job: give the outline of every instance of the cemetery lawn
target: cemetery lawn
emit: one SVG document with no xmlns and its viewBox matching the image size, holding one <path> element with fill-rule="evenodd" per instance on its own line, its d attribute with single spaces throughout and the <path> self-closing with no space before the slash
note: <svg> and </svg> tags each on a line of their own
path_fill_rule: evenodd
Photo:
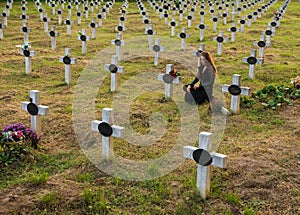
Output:
<svg viewBox="0 0 300 215">
<path fill-rule="evenodd" d="M 216 152 L 228 155 L 228 165 L 226 169 L 211 167 L 211 186 L 209 199 L 203 200 L 196 188 L 197 165 L 192 161 L 187 160 L 168 174 L 156 179 L 144 181 L 128 181 L 113 177 L 99 170 L 83 153 L 76 138 L 72 122 L 73 99 L 76 83 L 85 67 L 95 55 L 109 46 L 116 37 L 115 27 L 119 22 L 121 2 L 116 2 L 101 27 L 96 30 L 96 39 L 87 42 L 87 55 L 81 55 L 81 44 L 76 33 L 84 28 L 91 34 L 88 24 L 98 11 L 89 14 L 89 20 L 83 17 L 81 26 L 72 25 L 72 36 L 66 36 L 66 25 L 56 26 L 56 30 L 61 34 L 57 39 L 57 49 L 52 53 L 50 37 L 43 31 L 43 23 L 39 21 L 39 15 L 33 2 L 29 0 L 27 14 L 30 18 L 27 25 L 33 30 L 29 34 L 29 40 L 36 56 L 32 58 L 32 73 L 25 75 L 24 56 L 20 55 L 18 46 L 23 42 L 20 2 L 15 1 L 8 18 L 8 26 L 4 29 L 4 39 L 0 41 L 0 128 L 16 122 L 30 125 L 30 115 L 21 109 L 21 102 L 29 100 L 29 91 L 35 89 L 41 91 L 41 104 L 50 106 L 50 114 L 42 117 L 42 149 L 32 150 L 31 155 L 23 160 L 0 166 L 0 214 L 229 214 L 255 214 L 286 215 L 300 214 L 300 100 L 292 100 L 293 105 L 278 106 L 274 110 L 264 107 L 260 102 L 241 104 L 241 114 L 228 116 L 222 141 Z M 233 74 L 242 74 L 242 86 L 251 87 L 252 93 L 269 85 L 283 85 L 291 88 L 290 79 L 300 75 L 300 36 L 300 6 L 298 1 L 291 2 L 274 37 L 271 38 L 272 46 L 265 49 L 264 65 L 257 65 L 254 81 L 248 78 L 248 65 L 242 63 L 242 58 L 248 56 L 254 47 L 253 42 L 259 40 L 260 35 L 272 18 L 274 13 L 284 2 L 280 0 L 270 7 L 268 11 L 249 28 L 245 26 L 245 33 L 237 33 L 235 43 L 224 43 L 222 56 L 217 56 L 217 44 L 211 40 L 217 34 L 212 32 L 213 26 L 207 10 L 206 23 L 210 27 L 205 30 L 205 49 L 213 54 L 219 72 L 218 77 L 221 84 L 230 84 Z M 169 151 L 179 134 L 178 124 L 181 120 L 174 102 L 162 100 L 164 93 L 146 93 L 133 102 L 130 113 L 132 127 L 141 134 L 146 134 L 149 130 L 149 118 L 152 112 L 162 111 L 168 123 L 168 131 L 163 139 L 150 148 L 134 146 L 120 139 L 114 138 L 114 153 L 129 159 L 144 160 L 158 158 Z M 194 77 L 181 65 L 162 59 L 157 67 L 153 66 L 153 57 L 141 57 L 120 63 L 126 71 L 118 76 L 119 86 L 132 77 L 147 70 L 153 72 L 153 78 L 165 71 L 166 64 L 173 63 L 176 70 L 180 71 L 183 83 L 189 83 Z M 144 26 L 135 1 L 129 1 L 129 11 L 125 25 L 127 29 L 123 34 L 125 42 L 131 38 L 144 35 Z M 96 99 L 95 115 L 100 121 L 102 108 L 111 106 L 114 94 L 110 92 L 110 82 L 109 78 L 104 81 Z M 64 84 L 64 65 L 58 61 L 59 56 L 64 56 L 64 48 L 71 48 L 72 57 L 77 58 L 77 64 L 72 65 L 72 80 L 70 85 Z M 152 9 L 147 1 L 143 1 L 153 23 L 154 30 L 158 33 L 155 37 L 170 35 L 171 30 Z M 198 107 L 200 116 L 199 131 L 209 131 L 211 118 L 206 104 Z M 194 27 L 199 21 L 193 21 L 193 27 L 186 30 L 192 36 L 185 42 L 195 48 L 199 47 L 199 29 Z M 42 1 L 50 19 L 49 28 L 57 22 L 57 16 L 52 14 L 51 8 Z M 232 26 L 229 21 L 226 26 L 219 26 L 225 36 L 230 37 L 230 33 L 226 29 Z M 179 22 L 179 16 L 175 16 L 178 22 L 177 31 L 188 24 L 186 20 Z M 230 105 L 230 96 L 226 95 L 227 109 Z M 0 8 L 5 8 L 5 3 L 1 0 Z M 75 15 L 71 17 L 77 23 Z M 150 170 L 155 174 L 155 168 Z M 67 13 L 66 9 L 63 20 Z"/>
</svg>

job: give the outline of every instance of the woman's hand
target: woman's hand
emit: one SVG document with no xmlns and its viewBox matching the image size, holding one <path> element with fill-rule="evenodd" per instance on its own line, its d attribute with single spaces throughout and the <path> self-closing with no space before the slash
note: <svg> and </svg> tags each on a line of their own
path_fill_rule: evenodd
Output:
<svg viewBox="0 0 300 215">
<path fill-rule="evenodd" d="M 200 87 L 195 85 L 194 85 L 193 89 L 196 90 Z"/>
<path fill-rule="evenodd" d="M 191 85 L 188 85 L 187 88 L 187 92 L 191 92 Z"/>
</svg>

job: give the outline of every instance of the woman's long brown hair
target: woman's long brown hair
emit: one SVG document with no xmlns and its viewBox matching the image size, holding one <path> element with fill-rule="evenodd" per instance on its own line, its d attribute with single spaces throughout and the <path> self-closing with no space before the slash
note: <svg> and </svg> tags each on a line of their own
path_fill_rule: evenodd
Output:
<svg viewBox="0 0 300 215">
<path fill-rule="evenodd" d="M 202 57 L 203 56 L 209 61 L 213 68 L 215 72 L 216 75 L 218 72 L 216 66 L 212 57 L 210 53 L 205 51 L 204 51 L 202 52 L 201 53 Z"/>
</svg>

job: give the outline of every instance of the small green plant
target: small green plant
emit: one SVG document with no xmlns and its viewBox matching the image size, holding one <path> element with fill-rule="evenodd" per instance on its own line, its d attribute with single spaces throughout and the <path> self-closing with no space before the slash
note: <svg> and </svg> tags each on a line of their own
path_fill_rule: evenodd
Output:
<svg viewBox="0 0 300 215">
<path fill-rule="evenodd" d="M 33 185 L 39 185 L 43 184 L 47 182 L 49 178 L 49 174 L 47 172 L 45 173 L 39 174 L 35 174 L 31 175 L 28 179 L 28 182 Z"/>
<path fill-rule="evenodd" d="M 84 206 L 88 213 L 86 214 L 108 214 L 108 208 L 107 203 L 104 197 L 104 192 L 101 190 L 93 191 L 90 189 L 84 189 L 84 195 L 83 193 L 84 202 Z"/>
<path fill-rule="evenodd" d="M 279 86 L 273 85 L 269 85 L 269 86 L 262 88 L 264 89 L 259 90 L 252 94 L 252 97 L 260 102 L 264 106 L 268 108 L 274 109 L 279 106 L 286 105 L 290 105 L 294 104 L 290 101 L 294 99 L 300 98 L 300 89 L 298 89 L 291 87 L 286 87 L 283 85 L 277 85 Z"/>
</svg>

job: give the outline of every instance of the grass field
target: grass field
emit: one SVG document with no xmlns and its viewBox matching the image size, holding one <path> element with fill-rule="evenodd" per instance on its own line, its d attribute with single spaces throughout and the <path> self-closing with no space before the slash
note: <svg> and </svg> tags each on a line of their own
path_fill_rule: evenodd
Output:
<svg viewBox="0 0 300 215">
<path fill-rule="evenodd" d="M 180 38 L 170 38 L 171 28 L 155 12 L 147 1 L 142 1 L 157 34 L 152 39 L 159 38 L 166 51 L 162 52 L 158 67 L 153 65 L 153 54 L 146 45 L 148 37 L 144 35 L 145 28 L 136 1 L 129 1 L 125 24 L 123 53 L 124 60 L 120 62 L 126 72 L 118 74 L 118 87 L 115 93 L 110 92 L 110 76 L 103 71 L 103 64 L 110 63 L 110 56 L 116 49 L 110 42 L 117 38 L 115 28 L 119 23 L 121 2 L 116 2 L 96 32 L 96 38 L 87 42 L 87 54 L 82 55 L 77 32 L 85 28 L 91 37 L 91 30 L 88 26 L 105 2 L 99 8 L 89 12 L 89 18 L 82 17 L 81 26 L 77 25 L 76 8 L 72 9 L 72 35 L 68 36 L 66 25 L 57 25 L 58 17 L 52 14 L 52 8 L 42 1 L 44 9 L 50 18 L 49 29 L 54 24 L 58 33 L 56 51 L 51 51 L 51 39 L 44 31 L 44 24 L 39 19 L 39 14 L 33 1 L 28 1 L 27 8 L 30 44 L 36 55 L 32 60 L 32 73 L 25 75 L 24 59 L 16 46 L 23 44 L 23 39 L 20 1 L 15 1 L 8 17 L 8 26 L 3 29 L 4 39 L 0 41 L 0 127 L 15 123 L 31 124 L 29 114 L 21 110 L 21 102 L 29 100 L 29 90 L 41 90 L 41 103 L 50 107 L 50 115 L 42 117 L 42 149 L 34 151 L 32 157 L 0 168 L 0 214 L 246 214 L 300 214 L 300 133 L 299 124 L 300 106 L 299 99 L 292 101 L 294 105 L 284 105 L 272 110 L 257 102 L 249 107 L 242 103 L 240 115 L 231 115 L 225 118 L 224 132 L 221 127 L 220 143 L 213 145 L 216 151 L 229 156 L 227 169 L 211 168 L 211 191 L 208 199 L 202 199 L 196 188 L 197 164 L 191 160 L 187 160 L 172 168 L 178 157 L 164 162 L 171 165 L 163 168 L 160 163 L 153 162 L 142 174 L 149 176 L 151 180 L 127 180 L 113 176 L 112 170 L 95 168 L 101 165 L 101 137 L 90 130 L 90 121 L 94 119 L 101 120 L 101 109 L 107 107 L 114 107 L 116 122 L 131 128 L 130 132 L 137 135 L 136 141 L 142 143 L 149 141 L 151 145 L 131 144 L 129 131 L 127 140 L 114 138 L 114 153 L 122 158 L 135 161 L 143 161 L 158 159 L 169 152 L 182 135 L 196 147 L 198 132 L 213 130 L 212 121 L 220 119 L 207 111 L 208 104 L 190 107 L 194 114 L 184 116 L 180 111 L 183 85 L 193 80 L 197 58 L 192 55 L 192 49 L 196 50 L 201 42 L 213 56 L 218 69 L 218 82 L 215 88 L 223 84 L 231 84 L 232 74 L 241 74 L 242 85 L 250 88 L 254 92 L 270 85 L 283 85 L 291 87 L 290 80 L 300 75 L 300 37 L 300 5 L 298 1 L 291 1 L 271 41 L 271 46 L 265 49 L 264 64 L 256 66 L 255 80 L 248 78 L 249 65 L 242 63 L 242 58 L 249 56 L 251 49 L 258 49 L 253 44 L 267 28 L 275 13 L 285 2 L 278 0 L 250 27 L 245 26 L 245 33 L 236 33 L 236 42 L 230 42 L 231 19 L 229 15 L 227 25 L 218 22 L 218 28 L 229 41 L 223 44 L 222 56 L 217 56 L 217 44 L 212 38 L 217 36 L 210 18 L 209 8 L 206 3 L 205 24 L 209 26 L 205 31 L 204 41 L 199 42 L 199 30 L 195 27 L 200 24 L 199 1 L 191 29 L 187 27 L 187 20 L 179 21 L 179 15 L 168 12 L 177 20 L 176 34 L 184 27 L 191 37 L 186 39 L 187 50 L 180 51 Z M 181 74 L 182 84 L 173 87 L 177 98 L 165 100 L 163 83 L 156 80 L 159 73 L 164 73 L 166 65 L 171 63 Z M 59 62 L 59 57 L 64 55 L 64 48 L 71 48 L 71 56 L 77 59 L 77 64 L 72 65 L 72 80 L 70 85 L 64 84 L 64 65 Z M 124 122 L 119 114 L 128 107 L 129 113 Z M 230 96 L 225 94 L 226 108 L 230 108 Z M 259 4 L 241 14 L 246 17 L 249 12 L 263 4 Z M 189 133 L 180 133 L 182 128 L 191 129 Z M 0 1 L 0 9 L 5 9 L 5 1 Z M 68 13 L 66 7 L 62 16 L 64 21 Z M 161 86 L 161 92 L 156 92 L 157 86 Z M 137 98 L 132 96 L 141 91 Z M 128 95 L 133 100 L 126 101 Z M 139 169 L 135 170 L 134 174 L 139 174 Z M 178 144 L 183 147 L 185 141 Z"/>
</svg>

